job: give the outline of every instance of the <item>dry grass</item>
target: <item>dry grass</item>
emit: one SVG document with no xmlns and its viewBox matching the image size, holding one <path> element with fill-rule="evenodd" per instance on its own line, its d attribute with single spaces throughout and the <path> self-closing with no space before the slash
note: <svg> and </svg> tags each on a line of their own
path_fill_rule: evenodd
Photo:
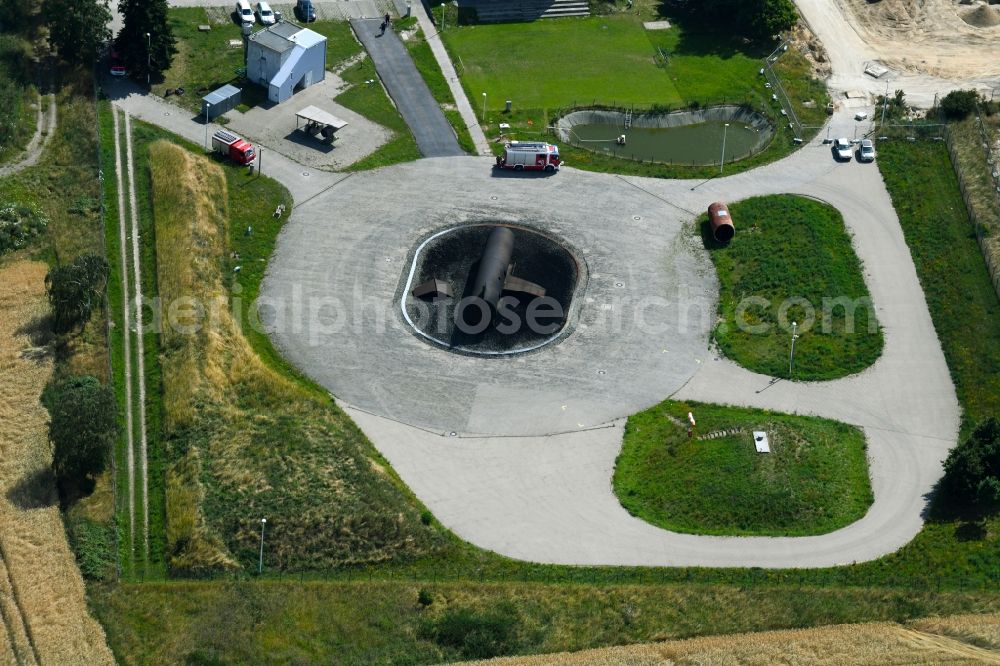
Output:
<svg viewBox="0 0 1000 666">
<path fill-rule="evenodd" d="M 971 644 L 1000 651 L 1000 614 L 989 614 L 987 615 L 961 615 L 938 618 L 929 618 L 910 622 L 909 626 L 919 631 L 949 636 Z"/>
<path fill-rule="evenodd" d="M 495 659 L 466 664 L 502 666 L 635 666 L 690 665 L 707 666 L 791 664 L 827 665 L 834 666 L 894 664 L 975 664 L 1000 663 L 1000 654 L 950 638 L 890 623 L 873 623 L 829 626 L 820 628 L 707 637 L 680 641 L 599 649 L 579 652 Z M 994 633 L 998 626 L 997 616 L 992 616 Z M 945 623 L 954 618 L 944 618 Z"/>
<path fill-rule="evenodd" d="M 230 249 L 227 180 L 219 165 L 163 140 L 150 145 L 159 297 L 164 309 L 161 364 L 168 467 L 166 478 L 169 565 L 175 570 L 202 571 L 255 563 L 260 525 L 257 516 L 267 516 L 271 539 L 266 559 L 276 568 L 315 567 L 334 561 L 375 561 L 420 551 L 433 531 L 420 523 L 418 514 L 387 481 L 362 462 L 357 447 L 360 438 L 344 415 L 263 363 L 248 342 L 232 314 L 224 269 Z"/>
<path fill-rule="evenodd" d="M 52 478 L 49 474 L 52 453 L 47 438 L 47 413 L 38 399 L 52 372 L 53 362 L 46 348 L 35 345 L 45 328 L 44 317 L 47 311 L 44 293 L 45 263 L 19 262 L 0 269 L 0 452 L 0 557 L 4 566 L 0 573 L 0 606 L 7 631 L 6 643 L 21 657 L 49 664 L 89 664 L 114 663 L 101 626 L 88 615 L 83 582 L 65 535 Z"/>
</svg>

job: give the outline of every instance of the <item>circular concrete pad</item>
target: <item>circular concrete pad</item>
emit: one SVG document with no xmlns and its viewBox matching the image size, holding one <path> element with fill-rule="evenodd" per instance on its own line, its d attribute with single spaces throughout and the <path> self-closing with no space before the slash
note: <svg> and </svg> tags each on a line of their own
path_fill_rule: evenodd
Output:
<svg viewBox="0 0 1000 666">
<path fill-rule="evenodd" d="M 608 422 L 655 404 L 681 387 L 707 356 L 707 336 L 715 319 L 717 286 L 714 270 L 690 224 L 694 214 L 618 179 L 570 170 L 548 176 L 494 171 L 486 158 L 436 158 L 355 175 L 297 207 L 281 235 L 261 291 L 261 317 L 276 345 L 288 359 L 346 403 L 388 418 L 440 432 L 504 435 L 534 435 L 574 430 Z M 425 344 L 402 320 L 400 302 L 415 247 L 434 231 L 480 221 L 529 225 L 565 239 L 584 257 L 590 278 L 569 334 L 557 343 L 517 357 L 488 358 L 463 356 Z"/>
</svg>

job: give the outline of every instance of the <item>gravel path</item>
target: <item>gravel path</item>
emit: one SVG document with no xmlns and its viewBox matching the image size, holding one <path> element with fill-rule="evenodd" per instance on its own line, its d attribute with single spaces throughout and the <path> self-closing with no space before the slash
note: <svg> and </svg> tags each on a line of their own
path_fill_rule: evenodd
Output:
<svg viewBox="0 0 1000 666">
<path fill-rule="evenodd" d="M 25 149 L 25 154 L 12 164 L 0 167 L 0 179 L 18 172 L 37 163 L 45 146 L 53 135 L 57 126 L 57 105 L 54 93 L 50 93 L 44 96 L 48 103 L 47 113 L 42 110 L 41 95 L 39 98 L 35 133 Z"/>
<path fill-rule="evenodd" d="M 118 108 L 112 105 L 115 153 L 115 171 L 118 199 L 119 264 L 123 314 L 120 324 L 123 336 L 123 370 L 125 383 L 126 421 L 126 434 L 127 446 L 126 453 L 129 523 L 129 535 L 130 551 L 134 557 L 136 528 L 135 521 L 135 452 L 134 405 L 132 371 L 132 337 L 130 329 L 131 315 L 131 305 L 129 297 L 129 269 L 126 222 L 127 218 L 125 179 L 123 180 L 121 134 Z"/>
</svg>

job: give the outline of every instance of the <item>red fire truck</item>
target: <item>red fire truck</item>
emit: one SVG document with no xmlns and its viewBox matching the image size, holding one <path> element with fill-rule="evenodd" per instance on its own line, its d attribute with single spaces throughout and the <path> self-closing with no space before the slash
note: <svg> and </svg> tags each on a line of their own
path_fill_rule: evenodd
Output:
<svg viewBox="0 0 1000 666">
<path fill-rule="evenodd" d="M 525 170 L 533 170 L 551 172 L 558 170 L 561 162 L 557 146 L 543 142 L 525 142 L 511 141 L 505 145 L 504 155 L 496 157 L 496 164 L 497 168 L 513 169 L 518 171 Z"/>
</svg>

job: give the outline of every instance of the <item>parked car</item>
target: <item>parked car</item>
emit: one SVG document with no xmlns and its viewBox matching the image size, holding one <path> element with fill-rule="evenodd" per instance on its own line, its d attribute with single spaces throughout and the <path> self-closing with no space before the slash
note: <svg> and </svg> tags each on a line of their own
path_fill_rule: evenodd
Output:
<svg viewBox="0 0 1000 666">
<path fill-rule="evenodd" d="M 246 24 L 246 23 L 253 24 L 255 21 L 254 13 L 248 0 L 238 0 L 235 7 L 235 13 L 239 22 Z"/>
<path fill-rule="evenodd" d="M 262 1 L 257 3 L 257 13 L 260 23 L 265 26 L 274 24 L 276 20 L 274 13 L 267 2 Z"/>
<path fill-rule="evenodd" d="M 119 53 L 115 49 L 111 49 L 109 56 L 109 61 L 110 65 L 109 69 L 111 76 L 123 76 L 126 74 L 126 70 Z"/>
<path fill-rule="evenodd" d="M 876 154 L 873 141 L 869 139 L 862 139 L 858 152 L 858 162 L 871 162 L 875 160 Z"/>
<path fill-rule="evenodd" d="M 854 118 L 858 121 L 862 121 L 867 120 L 869 116 L 868 112 L 864 111 L 860 111 L 855 114 Z"/>
<path fill-rule="evenodd" d="M 306 22 L 313 22 L 316 18 L 314 9 L 311 0 L 297 0 L 295 10 L 300 20 Z"/>
<path fill-rule="evenodd" d="M 838 160 L 849 161 L 852 157 L 852 149 L 850 140 L 846 138 L 838 138 L 833 142 L 832 149 L 834 158 Z"/>
</svg>

